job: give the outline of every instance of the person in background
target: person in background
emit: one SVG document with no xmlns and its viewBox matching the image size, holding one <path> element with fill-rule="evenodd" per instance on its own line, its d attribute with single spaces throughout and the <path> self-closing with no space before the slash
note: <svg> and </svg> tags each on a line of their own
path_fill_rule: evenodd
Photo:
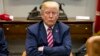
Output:
<svg viewBox="0 0 100 56">
<path fill-rule="evenodd" d="M 72 46 L 71 42 L 71 38 L 69 28 L 69 26 L 63 23 L 58 21 L 59 11 L 59 4 L 57 2 L 53 1 L 47 1 L 43 3 L 42 2 L 40 14 L 41 14 L 42 19 L 43 20 L 38 23 L 31 25 L 28 27 L 27 28 L 26 43 L 25 48 L 26 46 L 26 52 L 27 56 L 69 56 L 71 51 L 71 46 Z"/>
<path fill-rule="evenodd" d="M 2 28 L 0 28 L 0 56 L 8 56 L 7 43 L 4 36 L 4 32 Z"/>
<path fill-rule="evenodd" d="M 100 36 L 93 36 L 89 38 L 86 42 L 87 55 L 84 56 L 100 56 Z"/>
<path fill-rule="evenodd" d="M 86 53 L 86 43 L 84 44 L 80 47 L 78 49 L 75 53 L 75 56 L 84 56 Z"/>
</svg>

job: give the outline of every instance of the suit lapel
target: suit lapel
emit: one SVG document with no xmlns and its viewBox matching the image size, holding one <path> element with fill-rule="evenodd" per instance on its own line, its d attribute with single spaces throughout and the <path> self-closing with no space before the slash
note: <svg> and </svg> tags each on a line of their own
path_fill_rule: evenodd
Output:
<svg viewBox="0 0 100 56">
<path fill-rule="evenodd" d="M 60 43 L 60 39 L 61 41 L 60 37 L 61 35 L 60 34 L 60 30 L 58 24 L 58 23 L 54 26 L 53 30 L 53 34 L 54 40 L 56 43 Z"/>
<path fill-rule="evenodd" d="M 57 44 L 61 43 L 61 32 L 59 27 L 59 23 L 58 23 L 54 26 L 53 31 L 54 44 L 55 46 L 55 43 L 59 43 Z M 48 45 L 47 38 L 47 34 L 44 26 L 43 23 L 40 23 L 40 27 L 38 28 L 40 28 L 39 35 L 41 36 L 39 36 L 42 40 L 45 45 Z"/>
<path fill-rule="evenodd" d="M 47 44 L 47 36 L 45 28 L 42 22 L 40 26 L 40 32 L 39 30 L 40 34 L 40 38 L 42 38 L 43 42 L 43 43 Z"/>
</svg>

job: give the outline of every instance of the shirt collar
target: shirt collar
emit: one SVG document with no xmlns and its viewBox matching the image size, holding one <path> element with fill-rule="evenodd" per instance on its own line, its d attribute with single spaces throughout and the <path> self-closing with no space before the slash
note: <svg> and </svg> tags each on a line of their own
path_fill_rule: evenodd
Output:
<svg viewBox="0 0 100 56">
<path fill-rule="evenodd" d="M 46 30 L 46 32 L 49 27 L 44 23 L 43 23 Z M 52 30 L 53 28 L 55 26 L 52 26 Z"/>
</svg>

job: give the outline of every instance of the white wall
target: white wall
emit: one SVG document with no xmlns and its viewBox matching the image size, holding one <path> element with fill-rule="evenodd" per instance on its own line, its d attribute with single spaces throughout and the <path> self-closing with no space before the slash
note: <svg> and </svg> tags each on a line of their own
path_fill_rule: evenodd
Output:
<svg viewBox="0 0 100 56">
<path fill-rule="evenodd" d="M 4 11 L 3 6 L 3 0 L 0 0 L 0 13 L 1 15 Z"/>
<path fill-rule="evenodd" d="M 64 7 L 66 11 L 64 12 L 66 12 L 68 17 L 71 17 L 80 16 L 78 15 L 83 16 L 89 16 L 93 19 L 95 15 L 95 12 L 96 0 L 55 0 L 58 1 L 61 3 L 65 3 L 65 6 Z M 44 0 L 5 0 L 5 6 L 7 11 L 5 12 L 8 13 L 16 17 L 27 17 L 29 12 L 36 6 L 39 6 L 42 2 Z"/>
<path fill-rule="evenodd" d="M 69 17 L 73 17 L 81 15 L 79 16 L 91 16 L 89 17 L 94 18 L 95 14 L 96 0 L 71 0 L 67 2 L 65 7 L 66 11 L 66 13 L 67 13 Z"/>
</svg>

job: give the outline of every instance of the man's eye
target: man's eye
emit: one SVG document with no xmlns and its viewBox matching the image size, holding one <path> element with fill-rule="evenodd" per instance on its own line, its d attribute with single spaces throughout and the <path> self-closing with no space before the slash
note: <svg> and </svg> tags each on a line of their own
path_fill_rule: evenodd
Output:
<svg viewBox="0 0 100 56">
<path fill-rule="evenodd" d="M 52 14 L 57 14 L 57 12 L 52 12 Z"/>
<path fill-rule="evenodd" d="M 44 13 L 49 15 L 50 14 L 56 15 L 58 13 L 56 12 L 44 12 Z"/>
<path fill-rule="evenodd" d="M 46 14 L 50 14 L 50 12 L 45 12 Z"/>
</svg>

